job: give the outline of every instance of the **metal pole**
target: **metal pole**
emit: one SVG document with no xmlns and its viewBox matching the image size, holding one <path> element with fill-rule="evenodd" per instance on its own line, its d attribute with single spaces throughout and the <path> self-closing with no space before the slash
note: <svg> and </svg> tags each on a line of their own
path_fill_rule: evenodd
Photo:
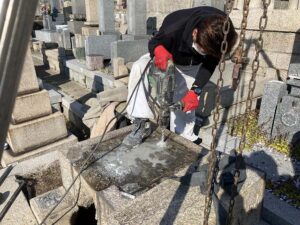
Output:
<svg viewBox="0 0 300 225">
<path fill-rule="evenodd" d="M 1 33 L 0 46 L 0 125 L 1 129 L 0 134 L 0 161 L 2 157 L 3 148 L 6 137 L 9 124 L 16 96 L 24 61 L 25 56 L 32 28 L 35 13 L 38 0 L 6 0 L 0 2 L 1 6 L 0 17 L 0 29 Z"/>
</svg>

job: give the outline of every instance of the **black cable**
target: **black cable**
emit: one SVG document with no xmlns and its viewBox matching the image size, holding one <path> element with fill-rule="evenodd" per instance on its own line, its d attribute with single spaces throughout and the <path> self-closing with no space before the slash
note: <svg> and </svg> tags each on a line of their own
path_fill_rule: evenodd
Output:
<svg viewBox="0 0 300 225">
<path fill-rule="evenodd" d="M 44 223 L 53 212 L 63 200 L 69 192 L 75 183 L 82 173 L 83 172 L 93 164 L 96 160 L 93 160 L 92 162 L 88 163 L 103 140 L 109 126 L 115 119 L 118 119 L 117 116 L 114 116 L 109 122 L 106 126 L 102 135 L 99 141 L 86 159 L 81 166 L 78 174 L 77 174 L 72 182 L 64 194 L 54 207 L 50 210 L 44 218 L 39 225 L 44 225 Z M 141 75 L 141 76 L 133 90 L 133 91 L 124 108 L 120 113 L 122 116 L 119 119 L 124 115 L 122 115 L 124 112 L 132 99 L 133 95 L 135 92 L 137 88 L 145 76 L 146 73 L 151 63 L 150 59 Z M 101 155 L 97 160 L 98 160 L 102 158 L 114 150 L 114 148 Z M 62 217 L 58 219 L 59 221 Z"/>
</svg>

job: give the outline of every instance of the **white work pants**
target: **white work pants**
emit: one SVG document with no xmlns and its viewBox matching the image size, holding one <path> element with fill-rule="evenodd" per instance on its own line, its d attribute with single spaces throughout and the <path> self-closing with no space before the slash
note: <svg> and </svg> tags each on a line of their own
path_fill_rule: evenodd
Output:
<svg viewBox="0 0 300 225">
<path fill-rule="evenodd" d="M 135 90 L 134 89 L 140 79 L 142 74 L 145 69 L 147 64 L 150 60 L 150 54 L 146 54 L 134 63 L 131 70 L 129 78 L 128 91 L 128 97 L 127 101 L 129 101 L 130 96 L 133 95 L 128 105 L 127 110 L 128 115 L 130 119 L 137 118 L 145 118 L 154 119 L 154 111 L 150 108 L 148 103 L 150 94 L 149 90 L 148 71 L 141 82 Z M 198 136 L 194 134 L 195 116 L 195 111 L 189 112 L 186 113 L 180 110 L 175 111 L 177 112 L 171 112 L 170 121 L 170 130 L 192 141 L 197 140 Z M 194 82 L 199 66 L 182 66 L 176 65 L 175 76 L 175 84 L 174 102 L 180 101 L 191 87 Z"/>
</svg>

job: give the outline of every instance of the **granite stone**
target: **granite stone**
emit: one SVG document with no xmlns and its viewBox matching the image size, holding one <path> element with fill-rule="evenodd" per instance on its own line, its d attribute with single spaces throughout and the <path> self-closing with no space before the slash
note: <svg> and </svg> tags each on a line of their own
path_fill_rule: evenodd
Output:
<svg viewBox="0 0 300 225">
<path fill-rule="evenodd" d="M 298 141 L 300 137 L 300 98 L 295 97 L 291 96 L 282 96 L 282 101 L 278 104 L 275 117 L 274 124 L 272 130 L 272 138 L 278 137 L 281 136 L 286 137 L 289 141 L 293 143 Z"/>
<path fill-rule="evenodd" d="M 271 134 L 274 121 L 276 112 L 276 108 L 278 104 L 284 96 L 288 94 L 287 87 L 287 85 L 283 82 L 273 80 L 275 81 L 270 81 L 265 84 L 265 88 L 264 91 L 261 105 L 260 110 L 258 123 L 260 127 L 261 126 L 263 131 L 264 131 L 269 138 Z"/>
<path fill-rule="evenodd" d="M 145 0 L 129 0 L 127 1 L 128 13 L 128 25 L 129 25 L 128 29 L 128 33 L 132 35 L 146 35 L 147 33 L 147 1 Z"/>
<path fill-rule="evenodd" d="M 300 97 L 300 79 L 294 79 L 296 78 L 287 80 L 287 84 L 290 89 L 290 93 L 289 94 L 296 97 Z"/>
<path fill-rule="evenodd" d="M 99 36 L 90 36 L 86 37 L 85 49 L 87 57 L 89 55 L 102 55 L 106 58 L 111 58 L 111 43 L 115 42 L 115 41 L 119 40 L 119 36 L 117 35 L 103 35 Z"/>
<path fill-rule="evenodd" d="M 98 6 L 99 8 L 99 28 L 100 32 L 115 32 L 115 24 L 114 5 L 114 1 L 108 0 L 98 0 L 99 2 Z"/>
<path fill-rule="evenodd" d="M 148 52 L 148 40 L 146 39 L 142 39 L 144 40 L 126 41 L 121 41 L 113 42 L 111 46 L 111 58 L 115 58 L 120 57 L 125 59 L 125 63 L 130 62 L 134 62 L 140 58 L 140 57 Z"/>
<path fill-rule="evenodd" d="M 92 70 L 92 71 L 95 70 L 99 70 L 104 68 L 104 57 L 101 55 L 89 55 L 87 56 L 86 57 L 86 63 L 87 69 Z"/>
<path fill-rule="evenodd" d="M 84 22 L 82 21 L 68 21 L 68 27 L 71 33 L 76 34 L 82 33 L 81 32 L 81 30 L 84 25 Z"/>
</svg>

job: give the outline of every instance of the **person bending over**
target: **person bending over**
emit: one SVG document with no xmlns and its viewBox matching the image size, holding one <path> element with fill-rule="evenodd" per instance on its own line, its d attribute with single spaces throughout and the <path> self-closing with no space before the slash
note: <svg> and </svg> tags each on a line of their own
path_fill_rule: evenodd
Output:
<svg viewBox="0 0 300 225">
<path fill-rule="evenodd" d="M 201 139 L 194 134 L 195 116 L 195 111 L 198 106 L 199 96 L 203 88 L 208 82 L 220 60 L 221 56 L 221 44 L 224 38 L 223 25 L 226 18 L 226 14 L 218 9 L 211 7 L 197 7 L 195 8 L 185 9 L 173 12 L 165 18 L 157 34 L 152 37 L 148 45 L 149 49 L 149 53 L 143 56 L 133 64 L 129 77 L 128 92 L 128 100 L 133 93 L 133 97 L 126 108 L 129 118 L 133 120 L 134 127 L 131 133 L 124 139 L 123 143 L 134 146 L 140 144 L 145 138 L 151 134 L 151 129 L 149 119 L 154 119 L 154 114 L 148 104 L 149 92 L 150 86 L 146 75 L 135 90 L 134 89 L 138 82 L 149 61 L 154 58 L 154 63 L 157 68 L 163 71 L 167 70 L 168 60 L 173 60 L 175 67 L 175 85 L 174 102 L 182 101 L 185 109 L 171 112 L 170 119 L 170 130 L 197 144 L 201 144 Z M 227 38 L 228 46 L 227 53 L 230 53 L 237 39 L 237 34 L 230 19 L 230 29 Z"/>
</svg>

